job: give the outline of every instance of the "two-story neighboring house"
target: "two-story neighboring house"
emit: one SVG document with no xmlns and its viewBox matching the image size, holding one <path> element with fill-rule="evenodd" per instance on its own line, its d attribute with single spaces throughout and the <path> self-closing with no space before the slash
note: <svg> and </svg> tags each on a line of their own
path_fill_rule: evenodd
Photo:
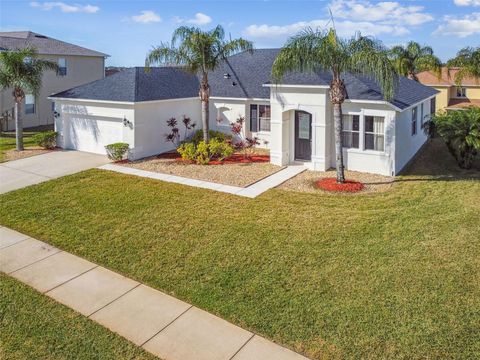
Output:
<svg viewBox="0 0 480 360">
<path fill-rule="evenodd" d="M 426 71 L 417 74 L 419 82 L 423 84 L 434 88 L 439 91 L 436 97 L 436 111 L 443 110 L 456 110 L 463 109 L 470 106 L 476 106 L 480 107 L 480 79 L 465 77 L 459 86 L 455 82 L 455 78 L 458 68 L 451 68 L 449 72 L 447 67 L 443 67 L 440 79 L 434 72 Z"/>
<path fill-rule="evenodd" d="M 23 115 L 23 127 L 31 127 L 52 124 L 54 123 L 54 105 L 47 97 L 55 93 L 105 77 L 105 62 L 106 54 L 68 43 L 29 31 L 20 32 L 0 32 L 0 51 L 4 51 L 33 47 L 37 50 L 40 58 L 47 59 L 58 64 L 60 68 L 58 74 L 51 71 L 46 72 L 43 77 L 41 90 L 37 96 L 26 94 L 25 102 L 22 107 Z M 11 112 L 14 105 L 11 89 L 0 91 L 0 115 L 7 111 Z M 15 125 L 13 119 L 8 122 L 8 129 L 14 129 Z"/>
</svg>

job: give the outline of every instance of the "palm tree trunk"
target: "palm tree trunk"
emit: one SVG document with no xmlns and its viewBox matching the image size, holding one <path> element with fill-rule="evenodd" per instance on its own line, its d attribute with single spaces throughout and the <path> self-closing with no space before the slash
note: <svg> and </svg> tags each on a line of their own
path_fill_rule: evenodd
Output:
<svg viewBox="0 0 480 360">
<path fill-rule="evenodd" d="M 342 129 L 342 112 L 341 105 L 344 101 L 346 96 L 346 91 L 344 83 L 339 74 L 334 72 L 333 80 L 330 86 L 330 99 L 333 105 L 334 127 L 334 133 L 336 157 L 336 177 L 338 183 L 344 183 L 345 181 L 344 169 L 343 152 Z"/>
<path fill-rule="evenodd" d="M 16 150 L 18 151 L 22 151 L 24 150 L 23 139 L 23 123 L 21 111 L 21 102 L 20 102 L 16 100 L 15 103 L 14 114 L 15 112 L 15 118 L 16 140 Z"/>
<path fill-rule="evenodd" d="M 334 125 L 335 139 L 336 161 L 336 177 L 338 183 L 345 183 L 344 166 L 343 154 L 342 133 L 342 115 L 341 104 L 335 103 L 333 106 Z"/>
<path fill-rule="evenodd" d="M 205 143 L 209 143 L 209 102 L 210 88 L 208 82 L 208 77 L 206 73 L 203 73 L 202 80 L 200 86 L 200 95 L 202 110 L 201 114 L 202 118 L 203 136 Z"/>
</svg>

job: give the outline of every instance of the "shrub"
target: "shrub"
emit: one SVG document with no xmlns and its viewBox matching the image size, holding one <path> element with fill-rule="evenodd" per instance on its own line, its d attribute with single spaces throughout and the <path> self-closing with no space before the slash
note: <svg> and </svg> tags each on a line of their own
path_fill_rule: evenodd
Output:
<svg viewBox="0 0 480 360">
<path fill-rule="evenodd" d="M 177 149 L 177 151 L 181 156 L 183 160 L 196 161 L 196 147 L 194 143 L 182 143 Z"/>
<path fill-rule="evenodd" d="M 224 141 L 220 141 L 215 138 L 214 138 L 209 141 L 209 152 L 211 156 L 211 158 L 213 158 L 217 159 L 221 161 L 230 156 L 234 153 L 234 149 L 233 146 L 228 143 Z"/>
<path fill-rule="evenodd" d="M 120 142 L 119 143 L 115 143 L 111 144 L 105 146 L 107 153 L 108 158 L 115 161 L 119 161 L 123 160 L 129 149 L 129 144 Z"/>
<path fill-rule="evenodd" d="M 197 164 L 204 165 L 208 164 L 212 159 L 222 160 L 232 155 L 235 149 L 229 143 L 220 141 L 216 139 L 211 139 L 207 145 L 203 140 L 196 144 L 192 142 L 188 143 L 184 143 L 180 145 L 177 151 L 181 156 L 183 160 L 187 160 L 196 162 Z"/>
<path fill-rule="evenodd" d="M 46 132 L 41 132 L 36 134 L 32 136 L 32 140 L 38 145 L 46 149 L 54 149 L 56 145 L 56 140 L 57 132 L 53 131 L 44 131 Z"/>
<path fill-rule="evenodd" d="M 220 131 L 210 130 L 209 131 L 209 139 L 215 139 L 221 142 L 224 142 L 232 139 L 232 135 L 226 134 Z M 191 140 L 194 144 L 199 144 L 202 140 L 203 142 L 203 131 L 201 130 L 197 130 L 194 134 Z"/>
<path fill-rule="evenodd" d="M 480 108 L 471 107 L 466 110 L 452 111 L 434 116 L 432 120 L 436 131 L 444 140 L 450 153 L 454 156 L 460 168 L 469 169 L 472 167 L 474 159 L 480 149 Z"/>
</svg>

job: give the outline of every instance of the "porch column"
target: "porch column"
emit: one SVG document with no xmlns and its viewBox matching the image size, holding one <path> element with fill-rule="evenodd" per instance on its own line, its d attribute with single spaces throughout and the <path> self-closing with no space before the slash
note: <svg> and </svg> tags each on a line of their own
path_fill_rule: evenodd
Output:
<svg viewBox="0 0 480 360">
<path fill-rule="evenodd" d="M 289 134 L 290 122 L 289 111 L 283 113 L 281 105 L 276 104 L 272 104 L 271 109 L 271 128 L 270 161 L 273 165 L 283 166 L 289 164 Z"/>
</svg>

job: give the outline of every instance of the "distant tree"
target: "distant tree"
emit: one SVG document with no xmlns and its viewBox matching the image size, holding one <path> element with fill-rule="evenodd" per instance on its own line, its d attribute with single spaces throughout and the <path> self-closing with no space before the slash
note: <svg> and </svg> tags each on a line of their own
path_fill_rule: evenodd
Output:
<svg viewBox="0 0 480 360">
<path fill-rule="evenodd" d="M 418 81 L 417 74 L 423 71 L 431 71 L 439 77 L 441 76 L 442 61 L 434 55 L 433 49 L 428 46 L 422 46 L 416 42 L 411 41 L 405 46 L 401 45 L 393 47 L 390 51 L 390 57 L 396 69 L 399 74 L 413 80 Z"/>
<path fill-rule="evenodd" d="M 58 66 L 56 63 L 38 58 L 38 54 L 34 48 L 23 48 L 25 49 L 10 51 L 0 51 L 0 87 L 3 89 L 12 89 L 12 94 L 15 102 L 14 111 L 16 134 L 16 150 L 20 151 L 24 150 L 23 139 L 23 123 L 21 106 L 27 92 L 31 93 L 36 97 L 40 90 L 42 82 L 42 75 L 46 70 L 58 71 Z"/>
<path fill-rule="evenodd" d="M 454 156 L 461 168 L 467 169 L 471 168 L 475 157 L 480 150 L 480 108 L 475 107 L 471 107 L 465 110 L 452 111 L 433 116 L 432 120 L 434 124 L 435 128 L 438 133 L 444 140 L 450 153 Z"/>
<path fill-rule="evenodd" d="M 225 35 L 223 27 L 219 25 L 210 31 L 204 31 L 195 27 L 188 27 L 184 26 L 177 28 L 174 32 L 170 43 L 164 43 L 150 51 L 146 58 L 145 64 L 148 69 L 154 63 L 169 64 L 176 64 L 184 67 L 186 71 L 201 75 L 199 95 L 202 105 L 202 123 L 203 127 L 204 141 L 208 144 L 209 132 L 209 125 L 208 121 L 209 117 L 209 109 L 210 87 L 208 80 L 209 72 L 214 71 L 227 57 L 243 51 L 253 51 L 253 43 L 242 38 L 230 40 L 225 40 Z"/>
<path fill-rule="evenodd" d="M 462 49 L 458 52 L 456 57 L 448 61 L 447 65 L 450 71 L 454 66 L 459 68 L 455 75 L 454 79 L 457 84 L 461 84 L 462 80 L 466 77 L 470 77 L 475 78 L 480 81 L 480 47 L 475 48 L 471 47 L 467 47 Z"/>
<path fill-rule="evenodd" d="M 378 82 L 386 100 L 392 100 L 398 77 L 396 71 L 389 60 L 386 48 L 377 40 L 359 35 L 350 39 L 343 39 L 338 37 L 334 28 L 328 31 L 316 30 L 307 28 L 289 39 L 278 55 L 273 64 L 272 75 L 275 81 L 280 82 L 285 74 L 292 71 L 308 72 L 329 71 L 333 74 L 330 86 L 330 100 L 333 105 L 333 110 L 335 129 L 335 138 L 337 182 L 341 183 L 345 182 L 342 146 L 342 105 L 346 97 L 346 88 L 342 77 L 345 73 L 364 74 L 371 76 Z"/>
</svg>

